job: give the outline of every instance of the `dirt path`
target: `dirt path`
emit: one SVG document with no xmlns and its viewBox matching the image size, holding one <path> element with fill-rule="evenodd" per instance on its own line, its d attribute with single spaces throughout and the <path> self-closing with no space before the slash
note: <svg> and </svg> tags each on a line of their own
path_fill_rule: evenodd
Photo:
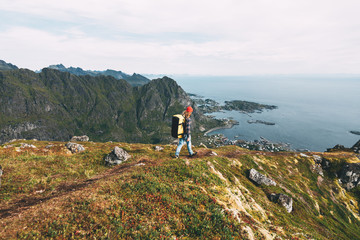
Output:
<svg viewBox="0 0 360 240">
<path fill-rule="evenodd" d="M 81 181 L 77 182 L 73 182 L 69 184 L 63 184 L 61 185 L 47 196 L 38 197 L 33 195 L 25 197 L 19 200 L 15 200 L 6 206 L 8 207 L 0 209 L 0 219 L 11 217 L 20 213 L 33 206 L 37 205 L 42 204 L 52 199 L 68 195 L 74 192 L 82 190 L 90 185 L 95 183 L 100 180 L 107 179 L 115 175 L 117 175 L 129 170 L 137 164 L 141 163 L 141 161 L 135 163 L 127 164 L 123 164 L 114 167 L 108 170 L 103 173 L 86 180 Z"/>
</svg>

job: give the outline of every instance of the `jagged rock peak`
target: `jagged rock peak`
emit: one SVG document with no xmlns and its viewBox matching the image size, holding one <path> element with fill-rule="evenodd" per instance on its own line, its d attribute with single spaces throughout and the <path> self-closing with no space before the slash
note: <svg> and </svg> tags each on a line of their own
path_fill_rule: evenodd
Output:
<svg viewBox="0 0 360 240">
<path fill-rule="evenodd" d="M 8 63 L 2 60 L 0 60 L 0 70 L 11 70 L 18 69 L 18 67 L 10 63 Z"/>
<path fill-rule="evenodd" d="M 48 68 L 60 70 L 63 70 L 67 68 L 62 64 L 58 64 L 56 65 L 50 65 Z"/>
</svg>

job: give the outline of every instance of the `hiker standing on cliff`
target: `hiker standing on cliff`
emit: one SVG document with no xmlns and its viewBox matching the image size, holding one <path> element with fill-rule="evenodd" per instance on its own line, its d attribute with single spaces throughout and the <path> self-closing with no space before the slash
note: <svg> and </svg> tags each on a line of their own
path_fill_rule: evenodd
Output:
<svg viewBox="0 0 360 240">
<path fill-rule="evenodd" d="M 186 108 L 182 115 L 185 117 L 185 124 L 184 133 L 182 138 L 179 138 L 179 142 L 175 153 L 175 157 L 178 158 L 182 147 L 185 143 L 186 142 L 190 158 L 191 157 L 195 156 L 197 153 L 198 152 L 193 152 L 191 148 L 191 118 L 190 118 L 193 111 L 193 108 L 190 106 Z"/>
</svg>

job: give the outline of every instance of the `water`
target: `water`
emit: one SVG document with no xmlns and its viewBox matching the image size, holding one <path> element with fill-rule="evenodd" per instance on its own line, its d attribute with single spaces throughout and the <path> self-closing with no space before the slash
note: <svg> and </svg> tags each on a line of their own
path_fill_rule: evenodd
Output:
<svg viewBox="0 0 360 240">
<path fill-rule="evenodd" d="M 200 95 L 206 98 L 210 98 L 222 103 L 228 100 L 243 100 L 278 106 L 278 109 L 248 115 L 233 111 L 211 114 L 218 118 L 231 117 L 237 120 L 240 124 L 230 129 L 223 129 L 212 132 L 212 134 L 221 133 L 230 139 L 234 139 L 237 135 L 239 139 L 250 140 L 258 139 L 262 136 L 274 142 L 281 142 L 290 143 L 294 149 L 308 149 L 312 151 L 323 151 L 338 144 L 350 147 L 359 140 L 360 136 L 349 133 L 350 130 L 360 131 L 360 77 L 353 77 L 349 76 L 343 77 L 336 76 L 326 77 L 277 76 L 221 77 L 176 76 L 173 77 L 186 92 Z M 275 123 L 274 126 L 259 124 L 249 124 L 246 120 L 261 120 Z"/>
</svg>

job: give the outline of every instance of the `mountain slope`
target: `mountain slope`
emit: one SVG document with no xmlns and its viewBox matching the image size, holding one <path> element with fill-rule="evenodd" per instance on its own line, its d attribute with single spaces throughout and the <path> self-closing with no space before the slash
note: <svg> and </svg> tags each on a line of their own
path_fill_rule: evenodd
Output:
<svg viewBox="0 0 360 240">
<path fill-rule="evenodd" d="M 165 77 L 161 79 L 154 80 L 141 87 L 133 87 L 124 80 L 118 80 L 109 76 L 77 76 L 72 74 L 51 69 L 45 69 L 40 73 L 35 73 L 29 70 L 22 69 L 9 71 L 0 71 L 0 143 L 16 138 L 47 140 L 68 140 L 74 135 L 88 135 L 91 139 L 99 141 L 121 141 L 155 143 L 160 142 L 168 142 L 172 140 L 170 136 L 171 115 L 182 112 L 186 105 L 192 104 L 191 100 L 184 91 L 174 80 Z M 219 123 L 200 114 L 194 105 L 195 110 L 194 117 L 196 122 L 210 128 Z M 200 131 L 194 126 L 195 133 Z"/>
<path fill-rule="evenodd" d="M 172 159 L 169 155 L 175 151 L 175 146 L 165 145 L 163 151 L 154 151 L 154 145 L 121 143 L 82 143 L 86 149 L 83 153 L 71 154 L 66 150 L 64 142 L 19 141 L 6 148 L 0 148 L 0 159 L 4 173 L 0 190 L 0 238 L 64 238 L 157 239 L 346 239 L 360 239 L 359 200 L 354 194 L 345 190 L 334 176 L 333 172 L 340 162 L 360 162 L 355 154 L 347 152 L 331 153 L 316 153 L 316 158 L 320 157 L 329 161 L 334 168 L 327 169 L 323 177 L 313 170 L 315 153 L 269 153 L 247 150 L 233 146 L 211 149 L 197 148 L 198 157 L 189 159 L 183 155 L 178 159 Z M 133 156 L 128 161 L 114 167 L 105 167 L 103 157 L 117 145 Z M 293 198 L 293 211 L 289 214 L 284 207 L 269 200 L 269 195 L 274 192 L 286 194 Z M 257 185 L 248 178 L 251 167 L 273 179 L 278 186 L 269 186 Z M 22 143 L 33 144 L 36 148 L 21 148 Z"/>
</svg>

